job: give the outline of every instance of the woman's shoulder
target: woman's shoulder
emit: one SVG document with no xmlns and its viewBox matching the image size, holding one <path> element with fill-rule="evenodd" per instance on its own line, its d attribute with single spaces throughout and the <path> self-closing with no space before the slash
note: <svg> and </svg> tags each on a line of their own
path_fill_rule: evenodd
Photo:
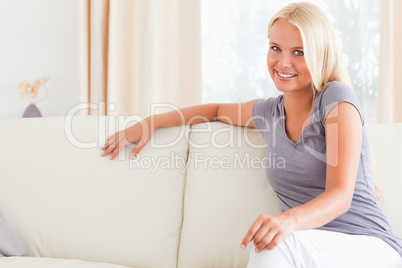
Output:
<svg viewBox="0 0 402 268">
<path fill-rule="evenodd" d="M 255 111 L 256 113 L 263 114 L 266 116 L 272 116 L 276 114 L 278 112 L 280 112 L 280 108 L 283 102 L 283 96 L 282 94 L 276 97 L 271 97 L 258 100 L 254 105 L 253 109 L 253 113 Z"/>
<path fill-rule="evenodd" d="M 350 94 L 354 95 L 354 92 L 352 88 L 347 84 L 341 81 L 332 81 L 326 83 L 322 91 L 322 93 L 324 93 L 328 95 L 330 94 L 334 94 L 340 96 L 341 96 L 344 94 L 350 95 Z"/>
<path fill-rule="evenodd" d="M 327 83 L 326 83 L 322 91 L 317 95 L 317 99 L 320 103 L 322 105 L 328 105 L 332 103 L 337 102 L 339 103 L 345 101 L 351 102 L 353 104 L 359 105 L 359 103 L 358 99 L 353 90 L 350 86 L 343 82 L 339 81 L 332 81 Z"/>
<path fill-rule="evenodd" d="M 340 81 L 331 81 L 326 84 L 321 92 L 317 95 L 317 99 L 316 99 L 318 107 L 315 107 L 322 112 L 322 120 L 326 121 L 325 120 L 330 111 L 339 104 L 343 102 L 347 102 L 355 106 L 364 122 L 364 119 L 360 103 L 356 95 L 351 87 L 345 83 Z"/>
<path fill-rule="evenodd" d="M 257 129 L 262 129 L 266 128 L 266 124 L 273 121 L 274 120 L 279 117 L 280 117 L 281 111 L 281 106 L 283 102 L 283 95 L 278 95 L 280 96 L 261 99 L 260 99 L 256 102 L 254 104 L 252 108 L 252 115 L 253 121 Z"/>
</svg>

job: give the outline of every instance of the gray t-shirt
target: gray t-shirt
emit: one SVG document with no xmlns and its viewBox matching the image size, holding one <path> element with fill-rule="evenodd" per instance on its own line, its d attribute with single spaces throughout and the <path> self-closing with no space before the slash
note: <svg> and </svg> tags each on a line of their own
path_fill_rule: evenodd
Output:
<svg viewBox="0 0 402 268">
<path fill-rule="evenodd" d="M 259 100 L 254 105 L 252 110 L 253 122 L 264 138 L 267 145 L 266 155 L 267 163 L 266 173 L 270 183 L 280 200 L 283 211 L 302 205 L 310 201 L 325 191 L 326 183 L 326 154 L 325 121 L 330 111 L 341 102 L 348 102 L 355 106 L 359 112 L 362 120 L 363 133 L 360 160 L 353 198 L 350 209 L 342 215 L 318 229 L 357 235 L 368 235 L 380 238 L 397 250 L 402 257 L 402 240 L 393 235 L 387 219 L 378 204 L 375 193 L 369 145 L 364 118 L 358 99 L 352 90 L 342 82 L 334 81 L 326 84 L 323 90 L 316 95 L 313 106 L 313 112 L 310 123 L 301 134 L 299 140 L 295 143 L 288 138 L 285 130 L 284 99 L 283 95 L 273 98 Z"/>
</svg>

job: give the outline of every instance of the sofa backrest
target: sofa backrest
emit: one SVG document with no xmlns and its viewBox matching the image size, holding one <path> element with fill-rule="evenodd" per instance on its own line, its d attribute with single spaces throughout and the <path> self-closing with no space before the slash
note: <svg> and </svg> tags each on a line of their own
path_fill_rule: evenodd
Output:
<svg viewBox="0 0 402 268">
<path fill-rule="evenodd" d="M 382 197 L 379 201 L 381 207 L 389 220 L 392 227 L 393 231 L 398 237 L 402 238 L 402 182 L 402 123 L 386 124 L 377 124 L 371 123 L 367 127 L 371 150 L 374 177 L 382 193 Z"/>
<path fill-rule="evenodd" d="M 0 148 L 4 151 L 0 155 L 0 208 L 6 220 L 26 244 L 30 256 L 69 258 L 107 262 L 135 267 L 221 267 L 246 267 L 250 246 L 244 250 L 240 249 L 240 242 L 253 221 L 262 213 L 280 213 L 279 202 L 268 183 L 263 165 L 275 165 L 275 156 L 266 159 L 263 139 L 257 130 L 227 125 L 219 122 L 164 129 L 158 129 L 152 139 L 134 161 L 127 158 L 132 148 L 127 148 L 113 161 L 100 157 L 102 146 L 107 136 L 115 131 L 116 117 L 74 117 L 71 122 L 64 118 L 15 119 L 0 122 Z M 389 219 L 396 235 L 402 236 L 402 222 L 399 206 L 402 202 L 398 190 L 402 188 L 401 174 L 402 124 L 383 125 L 371 124 L 368 128 L 372 152 L 374 174 L 385 195 L 380 203 Z M 119 124 L 120 129 L 126 128 L 125 124 Z"/>
<path fill-rule="evenodd" d="M 182 167 L 169 164 L 166 168 L 154 169 L 149 161 L 160 159 L 170 161 L 171 153 L 186 161 L 188 149 L 187 137 L 177 141 L 168 149 L 154 149 L 148 144 L 143 150 L 145 157 L 141 166 L 129 160 L 130 148 L 120 154 L 120 159 L 112 160 L 101 157 L 101 148 L 105 142 L 106 129 L 114 129 L 115 120 L 109 120 L 109 125 L 105 126 L 105 118 L 87 117 L 76 117 L 70 122 L 64 118 L 37 118 L 0 121 L 0 147 L 3 151 L 0 155 L 0 208 L 7 222 L 20 237 L 27 247 L 29 256 L 35 256 L 79 259 L 112 263 L 134 267 L 176 267 L 182 219 L 185 174 Z M 185 137 L 189 136 L 189 127 L 178 128 L 160 129 L 154 139 L 155 143 L 166 144 L 176 140 L 180 133 Z"/>
</svg>

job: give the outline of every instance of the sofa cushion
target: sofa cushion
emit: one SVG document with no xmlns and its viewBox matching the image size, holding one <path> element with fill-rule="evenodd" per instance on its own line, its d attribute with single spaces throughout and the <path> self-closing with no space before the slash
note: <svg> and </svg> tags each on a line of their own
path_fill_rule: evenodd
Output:
<svg viewBox="0 0 402 268">
<path fill-rule="evenodd" d="M 105 126 L 105 117 L 77 117 L 69 118 L 50 118 L 14 119 L 0 122 L 0 147 L 3 151 L 0 155 L 0 208 L 5 218 L 28 248 L 28 256 L 80 259 L 91 261 L 106 262 L 136 267 L 176 267 L 178 246 L 182 220 L 182 209 L 185 178 L 183 167 L 170 165 L 162 168 L 154 167 L 149 161 L 161 159 L 170 159 L 172 153 L 187 160 L 188 144 L 185 138 L 175 142 L 180 133 L 187 136 L 189 128 L 158 129 L 150 142 L 142 150 L 138 157 L 142 162 L 130 161 L 128 156 L 132 148 L 128 148 L 120 153 L 119 157 L 112 161 L 107 157 L 102 157 L 100 148 L 104 145 L 106 137 L 116 131 L 114 126 L 118 118 L 108 118 Z M 167 149 L 153 149 L 151 143 L 160 144 L 174 143 Z M 120 123 L 120 129 L 127 127 Z"/>
<path fill-rule="evenodd" d="M 0 256 L 21 256 L 26 254 L 26 249 L 23 243 L 22 242 L 14 232 L 8 225 L 4 219 L 2 214 L 0 211 Z"/>
<path fill-rule="evenodd" d="M 394 233 L 399 237 L 402 238 L 402 217 L 400 204 L 402 204 L 402 149 L 402 123 L 388 124 L 373 124 L 367 124 L 368 135 L 372 154 L 373 171 L 374 177 L 378 184 L 382 192 L 382 197 L 379 202 L 382 209 L 389 220 Z"/>
<path fill-rule="evenodd" d="M 123 268 L 128 266 L 123 266 L 112 264 L 107 263 L 91 262 L 78 260 L 64 259 L 49 258 L 31 257 L 9 257 L 7 258 L 0 258 L 0 267 L 5 268 L 44 268 L 42 267 L 51 268 Z"/>
<path fill-rule="evenodd" d="M 265 147 L 263 138 L 257 130 L 233 126 L 218 122 L 193 125 L 190 136 L 189 166 L 187 170 L 183 223 L 178 262 L 178 267 L 183 268 L 234 267 L 246 267 L 248 261 L 251 244 L 244 250 L 240 248 L 241 241 L 251 225 L 259 215 L 269 213 L 276 214 L 280 213 L 280 206 L 279 201 L 268 183 L 261 160 L 265 157 Z"/>
</svg>

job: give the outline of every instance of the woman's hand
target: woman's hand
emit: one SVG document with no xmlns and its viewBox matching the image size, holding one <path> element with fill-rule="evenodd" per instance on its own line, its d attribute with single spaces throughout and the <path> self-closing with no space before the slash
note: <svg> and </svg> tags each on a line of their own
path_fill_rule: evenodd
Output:
<svg viewBox="0 0 402 268">
<path fill-rule="evenodd" d="M 249 243 L 254 239 L 254 244 L 257 253 L 263 250 L 271 250 L 277 246 L 280 242 L 292 233 L 295 229 L 296 226 L 295 219 L 286 212 L 278 215 L 260 215 L 257 219 L 251 226 L 248 231 L 246 235 L 243 239 L 241 244 L 241 248 L 246 248 Z"/>
<path fill-rule="evenodd" d="M 108 138 L 106 143 L 103 148 L 100 148 L 105 151 L 101 156 L 105 156 L 111 153 L 111 160 L 113 160 L 119 153 L 122 150 L 127 146 L 132 143 L 137 143 L 137 144 L 130 154 L 130 158 L 134 158 L 146 144 L 151 138 L 154 132 L 154 129 L 151 129 L 151 125 L 149 120 L 145 119 L 134 125 L 124 130 L 118 132 L 112 135 Z"/>
</svg>

